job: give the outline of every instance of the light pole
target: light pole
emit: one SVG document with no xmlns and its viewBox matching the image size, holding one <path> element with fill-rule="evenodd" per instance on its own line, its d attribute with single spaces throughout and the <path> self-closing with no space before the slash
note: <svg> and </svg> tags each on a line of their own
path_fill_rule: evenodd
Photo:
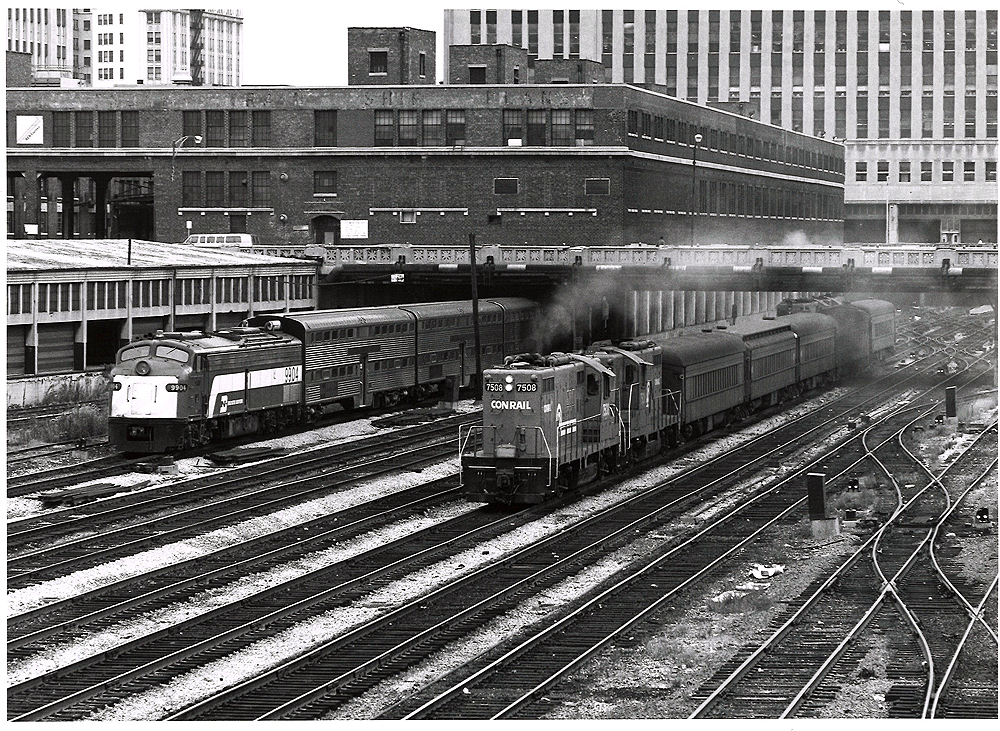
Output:
<svg viewBox="0 0 1000 731">
<path fill-rule="evenodd" d="M 696 211 L 695 205 L 696 201 L 696 171 L 697 149 L 703 138 L 701 134 L 695 134 L 694 139 L 694 145 L 692 153 L 692 178 L 690 200 L 690 207 L 691 216 L 690 229 L 690 241 L 692 248 L 694 244 L 695 221 Z"/>
<path fill-rule="evenodd" d="M 175 180 L 175 160 L 178 147 L 183 147 L 188 140 L 193 140 L 196 145 L 201 145 L 203 138 L 201 135 L 185 135 L 173 141 L 172 146 L 171 171 L 171 181 Z"/>
</svg>

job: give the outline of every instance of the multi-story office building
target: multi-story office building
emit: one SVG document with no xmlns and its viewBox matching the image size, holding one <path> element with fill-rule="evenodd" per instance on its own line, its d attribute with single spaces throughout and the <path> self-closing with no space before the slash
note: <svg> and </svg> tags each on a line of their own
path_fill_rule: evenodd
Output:
<svg viewBox="0 0 1000 731">
<path fill-rule="evenodd" d="M 240 86 L 243 17 L 239 11 L 221 10 L 143 10 L 95 7 L 82 9 L 8 8 L 8 51 L 32 53 L 35 83 L 69 86 L 78 85 L 100 87 L 140 84 L 150 85 L 187 84 L 202 86 Z"/>
<path fill-rule="evenodd" d="M 8 8 L 7 31 L 7 51 L 30 54 L 34 79 L 39 83 L 57 85 L 73 78 L 73 60 L 70 51 L 73 41 L 73 36 L 70 26 L 70 11 L 63 9 L 35 8 Z"/>
<path fill-rule="evenodd" d="M 836 10 L 445 10 L 444 45 L 507 43 L 527 49 L 529 59 L 576 58 L 602 61 L 607 81 L 656 85 L 669 94 L 695 102 L 744 101 L 759 112 L 761 121 L 818 136 L 846 140 L 847 180 L 845 234 L 850 241 L 878 241 L 997 240 L 997 10 Z M 450 79 L 447 55 L 443 78 Z"/>
</svg>

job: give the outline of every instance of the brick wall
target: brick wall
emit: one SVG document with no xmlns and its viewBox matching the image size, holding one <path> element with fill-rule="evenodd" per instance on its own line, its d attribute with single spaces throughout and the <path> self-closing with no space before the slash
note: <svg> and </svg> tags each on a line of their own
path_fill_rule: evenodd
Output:
<svg viewBox="0 0 1000 731">
<path fill-rule="evenodd" d="M 352 86 L 363 85 L 432 85 L 436 83 L 436 32 L 407 28 L 348 28 L 348 84 Z M 387 66 L 385 75 L 370 75 L 369 54 L 372 50 L 385 51 L 387 55 Z M 420 54 L 424 54 L 424 75 L 420 74 Z"/>
</svg>

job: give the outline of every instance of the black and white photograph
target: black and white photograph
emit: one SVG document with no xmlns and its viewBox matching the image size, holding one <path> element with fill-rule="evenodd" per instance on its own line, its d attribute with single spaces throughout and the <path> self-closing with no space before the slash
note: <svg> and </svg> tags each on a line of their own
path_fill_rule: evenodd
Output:
<svg viewBox="0 0 1000 731">
<path fill-rule="evenodd" d="M 805 3 L 463 7 L 443 2 L 354 4 L 251 1 L 227 10 L 138 5 L 6 7 L 6 720 L 24 722 L 523 720 L 568 726 L 571 722 L 758 719 L 787 730 L 831 719 L 998 719 L 998 110 L 996 5 L 907 1 L 829 6 Z"/>
</svg>

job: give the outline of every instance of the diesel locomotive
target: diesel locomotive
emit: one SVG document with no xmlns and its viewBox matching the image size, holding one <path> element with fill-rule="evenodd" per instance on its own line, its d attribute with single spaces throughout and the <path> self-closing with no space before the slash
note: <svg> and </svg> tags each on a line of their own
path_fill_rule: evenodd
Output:
<svg viewBox="0 0 1000 731">
<path fill-rule="evenodd" d="M 463 495 L 470 501 L 509 504 L 536 504 L 608 471 L 749 415 L 891 355 L 895 340 L 894 306 L 878 300 L 864 300 L 829 308 L 827 312 L 799 312 L 777 317 L 749 318 L 732 326 L 618 344 L 600 343 L 580 352 L 507 357 L 503 365 L 483 371 L 483 424 L 462 429 L 459 433 Z"/>
<path fill-rule="evenodd" d="M 405 398 L 424 396 L 452 385 L 469 386 L 476 362 L 471 300 L 253 316 L 240 326 L 214 332 L 154 333 L 120 348 L 111 375 L 109 441 L 118 450 L 136 453 L 160 453 L 245 434 L 270 433 L 287 425 L 310 421 L 335 405 L 345 409 L 392 405 Z M 481 361 L 485 368 L 501 364 L 504 354 L 532 349 L 530 321 L 538 306 L 532 301 L 519 298 L 480 300 Z"/>
</svg>

